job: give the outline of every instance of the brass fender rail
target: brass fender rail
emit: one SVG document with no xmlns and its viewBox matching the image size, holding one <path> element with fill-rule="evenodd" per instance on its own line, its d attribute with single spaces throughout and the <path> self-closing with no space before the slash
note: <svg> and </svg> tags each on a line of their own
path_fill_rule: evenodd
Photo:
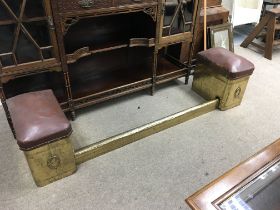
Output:
<svg viewBox="0 0 280 210">
<path fill-rule="evenodd" d="M 164 118 L 145 125 L 129 131 L 112 137 L 108 138 L 75 151 L 76 164 L 80 164 L 97 157 L 124 146 L 164 130 L 187 121 L 207 113 L 212 111 L 216 109 L 219 103 L 219 99 L 216 99 L 202 104 L 183 111 L 177 113 Z"/>
</svg>

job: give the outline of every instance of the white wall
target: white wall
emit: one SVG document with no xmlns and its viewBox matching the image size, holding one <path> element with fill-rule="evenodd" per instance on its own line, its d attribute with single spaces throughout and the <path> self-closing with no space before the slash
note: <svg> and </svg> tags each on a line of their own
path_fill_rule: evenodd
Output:
<svg viewBox="0 0 280 210">
<path fill-rule="evenodd" d="M 260 4 L 262 4 L 262 1 L 254 0 L 237 0 L 236 2 L 236 6 L 239 7 L 253 9 L 258 9 Z"/>
<path fill-rule="evenodd" d="M 259 21 L 260 16 L 263 2 L 263 0 L 222 0 L 222 5 L 230 11 L 231 19 L 233 26 L 241 25 L 249 23 L 258 23 Z"/>
</svg>

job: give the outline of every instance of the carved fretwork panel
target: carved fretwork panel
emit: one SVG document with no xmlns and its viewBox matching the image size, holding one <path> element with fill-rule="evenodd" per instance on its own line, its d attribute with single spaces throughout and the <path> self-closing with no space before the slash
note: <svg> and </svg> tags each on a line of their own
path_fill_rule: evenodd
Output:
<svg viewBox="0 0 280 210">
<path fill-rule="evenodd" d="M 162 34 L 163 37 L 182 33 L 186 32 L 190 32 L 192 29 L 192 25 L 194 6 L 193 0 L 165 0 L 163 8 L 163 12 L 164 16 Z"/>
<path fill-rule="evenodd" d="M 36 61 L 43 61 L 54 58 L 54 47 L 52 43 L 49 30 L 52 28 L 52 18 L 47 14 L 46 9 L 45 0 L 0 0 L 0 62 L 3 67 L 16 66 L 20 64 L 33 62 Z"/>
</svg>

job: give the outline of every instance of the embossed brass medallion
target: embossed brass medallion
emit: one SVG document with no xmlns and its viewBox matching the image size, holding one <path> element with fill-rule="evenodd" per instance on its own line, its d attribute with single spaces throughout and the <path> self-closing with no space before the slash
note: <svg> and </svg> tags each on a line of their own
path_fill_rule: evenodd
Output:
<svg viewBox="0 0 280 210">
<path fill-rule="evenodd" d="M 60 166 L 61 162 L 59 157 L 55 155 L 51 156 L 50 156 L 47 162 L 47 164 L 50 169 L 56 169 Z"/>
</svg>

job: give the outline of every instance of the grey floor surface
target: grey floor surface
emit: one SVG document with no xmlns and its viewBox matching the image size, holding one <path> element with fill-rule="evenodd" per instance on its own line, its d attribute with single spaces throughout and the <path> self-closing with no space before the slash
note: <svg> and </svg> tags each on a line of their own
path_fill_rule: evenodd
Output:
<svg viewBox="0 0 280 210">
<path fill-rule="evenodd" d="M 37 188 L 33 181 L 23 154 L 19 149 L 11 134 L 2 109 L 0 111 L 0 149 L 0 209 L 96 209 L 104 210 L 117 209 L 121 210 L 148 209 L 188 209 L 184 199 L 243 160 L 249 157 L 265 146 L 275 141 L 280 135 L 280 50 L 276 51 L 271 62 L 252 50 L 236 47 L 236 53 L 250 59 L 256 66 L 256 70 L 250 80 L 244 100 L 241 106 L 225 112 L 217 110 L 188 122 L 167 130 L 85 163 L 79 166 L 77 173 L 64 179 L 42 188 Z M 72 139 L 76 149 L 107 137 L 152 121 L 189 107 L 202 103 L 202 99 L 190 90 L 190 85 L 186 86 L 179 80 L 168 85 L 161 86 L 153 98 L 145 91 L 128 96 L 86 109 L 79 111 L 77 120 L 72 123 L 74 131 Z"/>
</svg>

